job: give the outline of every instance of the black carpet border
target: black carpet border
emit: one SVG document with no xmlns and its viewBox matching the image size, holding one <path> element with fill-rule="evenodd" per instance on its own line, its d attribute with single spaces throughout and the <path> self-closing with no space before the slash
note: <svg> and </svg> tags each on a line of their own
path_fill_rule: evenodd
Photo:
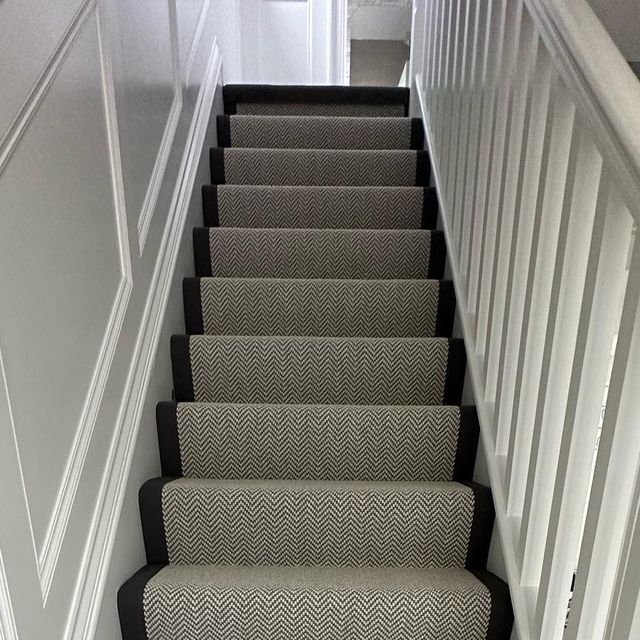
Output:
<svg viewBox="0 0 640 640">
<path fill-rule="evenodd" d="M 415 185 L 424 187 L 429 186 L 431 174 L 431 167 L 429 153 L 424 150 L 418 150 L 416 153 L 416 174 Z"/>
<path fill-rule="evenodd" d="M 447 405 L 460 405 L 462 396 L 466 366 L 466 352 L 463 338 L 450 338 L 449 343 L 447 366 L 443 393 L 442 404 Z"/>
<path fill-rule="evenodd" d="M 146 586 L 151 579 L 164 568 L 165 565 L 149 564 L 139 570 L 120 587 L 117 596 L 117 605 L 122 636 L 122 640 L 148 640 L 144 615 L 144 593 Z"/>
<path fill-rule="evenodd" d="M 473 490 L 474 496 L 474 511 L 465 566 L 469 570 L 485 568 L 487 562 L 495 518 L 495 510 L 490 487 L 471 481 L 458 481 Z"/>
<path fill-rule="evenodd" d="M 460 414 L 460 420 L 458 438 L 453 471 L 453 480 L 463 482 L 472 480 L 474 472 L 477 450 L 479 439 L 479 425 L 477 414 L 476 407 L 471 405 L 464 405 L 459 408 Z"/>
<path fill-rule="evenodd" d="M 162 473 L 163 476 L 182 477 L 183 473 L 180 450 L 177 421 L 177 413 L 178 403 L 171 401 L 161 401 L 156 406 L 156 421 Z"/>
<path fill-rule="evenodd" d="M 224 148 L 218 147 L 212 147 L 209 152 L 210 164 L 210 175 L 212 184 L 225 184 L 224 152 Z"/>
<path fill-rule="evenodd" d="M 203 222 L 205 227 L 219 227 L 218 186 L 216 185 L 202 185 Z"/>
<path fill-rule="evenodd" d="M 147 564 L 169 564 L 168 553 L 162 506 L 162 495 L 164 487 L 175 478 L 163 476 L 162 477 L 150 479 L 143 484 L 139 491 L 139 505 Z"/>
<path fill-rule="evenodd" d="M 217 128 L 217 143 L 218 147 L 226 148 L 231 147 L 231 128 L 230 130 L 231 121 L 229 115 L 218 115 L 216 120 Z"/>
<path fill-rule="evenodd" d="M 427 278 L 439 280 L 443 278 L 447 253 L 445 236 L 442 230 L 435 229 L 430 231 L 430 243 L 429 262 L 427 274 Z"/>
<path fill-rule="evenodd" d="M 193 227 L 193 233 L 194 264 L 196 277 L 207 277 L 212 275 L 210 243 L 210 233 L 209 228 L 203 227 Z"/>
<path fill-rule="evenodd" d="M 190 335 L 200 335 L 204 334 L 201 290 L 201 279 L 198 277 L 185 277 L 183 280 L 183 297 L 185 324 L 185 332 Z"/>
<path fill-rule="evenodd" d="M 439 289 L 435 331 L 435 337 L 450 337 L 452 334 L 456 308 L 456 302 L 454 286 L 452 281 L 442 279 L 437 281 Z"/>
<path fill-rule="evenodd" d="M 484 568 L 470 571 L 489 590 L 491 601 L 491 611 L 486 640 L 510 640 L 514 621 L 514 617 L 508 584 Z"/>
<path fill-rule="evenodd" d="M 194 401 L 194 392 L 190 358 L 189 335 L 173 335 L 171 338 L 171 356 L 173 376 L 175 400 L 178 402 L 189 402 Z"/>
<path fill-rule="evenodd" d="M 404 106 L 404 117 L 408 115 L 410 93 L 408 88 L 400 87 L 388 87 L 348 86 L 332 85 L 320 86 L 245 84 L 231 84 L 223 86 L 223 98 L 225 114 L 230 115 L 237 114 L 237 103 L 265 102 L 270 103 L 284 102 L 301 103 L 367 104 L 377 105 L 398 104 Z"/>
<path fill-rule="evenodd" d="M 410 145 L 410 149 L 415 150 L 424 150 L 424 130 L 421 118 L 411 118 L 411 126 Z"/>
<path fill-rule="evenodd" d="M 432 230 L 436 229 L 439 210 L 439 204 L 435 187 L 423 187 L 423 194 L 422 216 L 421 227 L 423 229 Z"/>
</svg>

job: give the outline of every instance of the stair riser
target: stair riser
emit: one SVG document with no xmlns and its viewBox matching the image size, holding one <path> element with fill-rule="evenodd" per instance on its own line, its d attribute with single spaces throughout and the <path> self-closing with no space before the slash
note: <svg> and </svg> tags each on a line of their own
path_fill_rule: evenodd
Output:
<svg viewBox="0 0 640 640">
<path fill-rule="evenodd" d="M 434 187 L 320 187 L 249 185 L 204 185 L 202 189 L 204 227 L 274 228 L 379 229 L 435 229 L 438 211 L 437 195 Z"/>
<path fill-rule="evenodd" d="M 187 278 L 183 281 L 186 333 L 212 335 L 400 337 L 417 337 L 450 336 L 455 310 L 453 286 L 450 281 L 426 280 L 421 281 L 315 280 Z"/>
<path fill-rule="evenodd" d="M 280 115 L 363 116 L 407 116 L 409 104 L 409 90 L 405 88 L 391 87 L 380 88 L 336 86 L 325 87 L 255 85 L 226 85 L 223 90 L 225 113 L 229 115 L 239 113 L 261 115 L 276 114 Z"/>
<path fill-rule="evenodd" d="M 377 151 L 331 150 L 214 148 L 210 150 L 211 184 L 282 185 L 389 186 L 428 186 L 431 171 L 428 153 L 424 151 Z"/>
<path fill-rule="evenodd" d="M 479 430 L 474 407 L 353 407 L 339 406 L 178 404 L 167 402 L 157 406 L 157 420 L 163 475 L 175 477 L 234 479 L 268 479 L 358 481 L 429 481 L 472 480 Z"/>
<path fill-rule="evenodd" d="M 293 338 L 277 338 L 186 336 L 172 336 L 172 356 L 176 401 L 244 403 L 399 405 L 419 405 L 460 404 L 466 357 L 462 340 L 437 338 L 413 339 Z"/>
<path fill-rule="evenodd" d="M 195 228 L 193 235 L 196 276 L 200 277 L 253 278 L 360 279 L 439 279 L 443 276 L 446 252 L 444 236 L 441 231 L 347 230 L 256 229 L 215 229 Z"/>
<path fill-rule="evenodd" d="M 292 485 L 278 481 L 253 483 L 160 478 L 145 484 L 139 493 L 148 563 L 284 566 L 478 567 L 487 557 L 489 538 L 485 532 L 485 524 L 491 526 L 493 514 L 490 492 L 484 487 L 449 483 L 398 485 L 357 484 L 311 483 Z"/>
<path fill-rule="evenodd" d="M 422 121 L 418 118 L 389 118 L 317 117 L 293 116 L 284 118 L 276 116 L 224 116 L 217 117 L 218 147 L 227 147 L 277 149 L 353 149 L 372 150 L 395 149 L 423 149 L 424 141 Z"/>
</svg>

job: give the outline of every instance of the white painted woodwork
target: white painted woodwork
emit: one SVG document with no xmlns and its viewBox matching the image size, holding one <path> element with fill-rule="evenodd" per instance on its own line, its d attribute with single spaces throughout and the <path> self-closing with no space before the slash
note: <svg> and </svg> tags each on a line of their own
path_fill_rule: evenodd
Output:
<svg viewBox="0 0 640 640">
<path fill-rule="evenodd" d="M 344 36 L 343 14 L 347 10 L 343 0 L 240 0 L 239 5 L 239 28 L 241 47 L 242 83 L 290 84 L 343 84 L 344 71 L 341 67 L 346 54 Z"/>
<path fill-rule="evenodd" d="M 640 86 L 616 46 L 586 1 L 534 0 L 418 0 L 414 3 L 411 53 L 412 113 L 424 118 L 457 298 L 460 329 L 466 341 L 471 382 L 480 418 L 486 474 L 493 490 L 499 536 L 516 616 L 517 635 L 522 640 L 562 640 L 573 572 L 578 572 L 566 639 L 632 638 L 639 628 L 640 548 L 640 441 L 637 436 L 640 375 L 640 247 L 633 241 L 640 216 Z M 598 437 L 599 444 L 592 484 L 592 466 Z"/>
<path fill-rule="evenodd" d="M 210 110 L 216 89 L 219 112 L 222 56 L 234 50 L 228 34 L 238 23 L 223 0 L 165 0 L 130 3 L 119 0 L 58 0 L 46 4 L 0 2 L 0 81 L 3 87 L 0 103 L 0 298 L 0 465 L 3 483 L 0 528 L 0 636 L 2 640 L 118 638 L 119 634 L 113 596 L 103 602 L 112 572 L 132 572 L 145 561 L 139 546 L 139 523 L 128 522 L 124 543 L 113 549 L 126 491 L 139 479 L 129 475 L 168 296 L 187 215 L 193 215 L 197 199 L 191 200 L 194 184 L 206 181 L 202 163 L 205 134 L 210 138 Z M 149 472 L 157 462 L 157 448 L 142 451 L 139 468 Z M 170 383 L 163 381 L 162 396 L 170 397 Z"/>
</svg>

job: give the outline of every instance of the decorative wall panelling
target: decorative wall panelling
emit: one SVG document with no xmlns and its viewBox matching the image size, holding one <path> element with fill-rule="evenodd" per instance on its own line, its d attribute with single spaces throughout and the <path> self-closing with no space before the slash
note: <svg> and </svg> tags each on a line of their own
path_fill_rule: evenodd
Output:
<svg viewBox="0 0 640 640">
<path fill-rule="evenodd" d="M 2 505 L 6 516 L 0 520 L 0 637 L 4 639 L 93 638 L 146 387 L 153 365 L 157 337 L 215 89 L 220 82 L 221 58 L 215 35 L 226 28 L 216 14 L 225 12 L 220 0 L 169 0 L 149 6 L 117 0 L 56 1 L 43 6 L 26 0 L 18 9 L 15 3 L 0 3 L 3 100 L 0 105 L 0 265 L 3 275 L 0 285 L 0 466 L 3 470 Z"/>
</svg>

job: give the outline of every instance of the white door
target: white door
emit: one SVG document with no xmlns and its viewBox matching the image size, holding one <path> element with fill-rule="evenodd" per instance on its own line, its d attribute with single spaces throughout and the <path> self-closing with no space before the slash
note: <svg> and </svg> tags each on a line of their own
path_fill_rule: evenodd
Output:
<svg viewBox="0 0 640 640">
<path fill-rule="evenodd" d="M 241 0 L 240 28 L 242 48 L 242 81 L 246 83 L 289 84 L 342 84 L 342 67 L 340 62 L 344 55 L 341 35 L 344 0 Z"/>
</svg>

